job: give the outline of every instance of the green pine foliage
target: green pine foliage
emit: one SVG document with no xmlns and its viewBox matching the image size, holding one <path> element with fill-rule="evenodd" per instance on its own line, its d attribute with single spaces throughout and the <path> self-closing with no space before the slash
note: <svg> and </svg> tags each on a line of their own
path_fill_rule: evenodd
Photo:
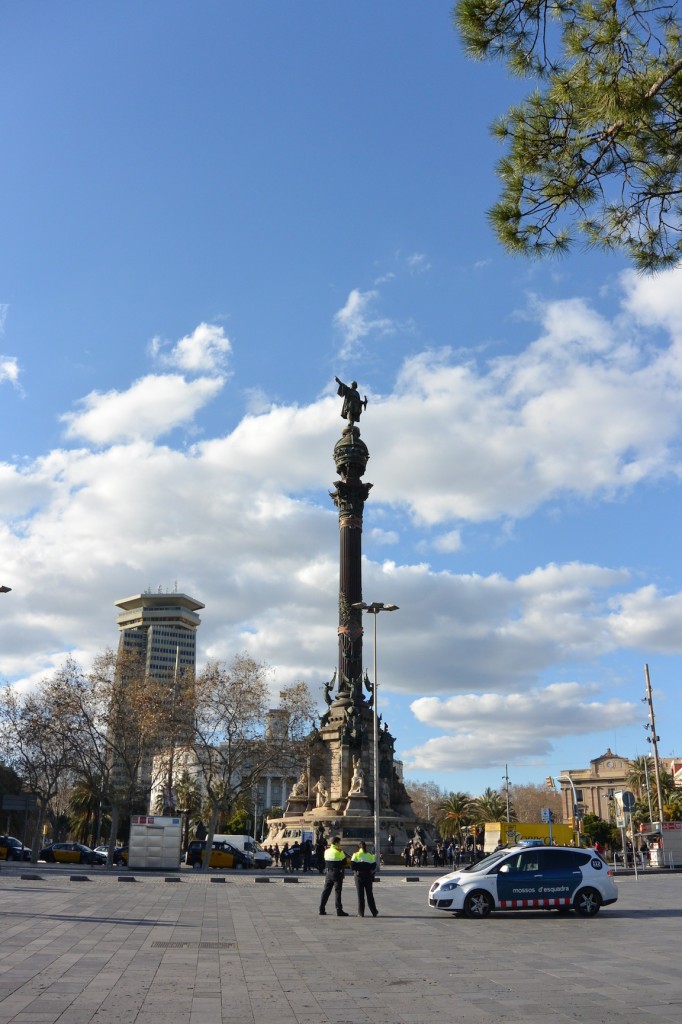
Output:
<svg viewBox="0 0 682 1024">
<path fill-rule="evenodd" d="M 501 197 L 488 214 L 501 243 L 510 251 L 533 256 L 566 252 L 580 237 L 589 246 L 623 250 L 640 270 L 653 271 L 677 264 L 682 258 L 682 63 L 681 29 L 676 2 L 665 0 L 457 0 L 453 15 L 468 54 L 475 59 L 501 59 L 514 75 L 535 79 L 538 87 L 521 103 L 510 108 L 492 127 L 493 133 L 507 148 L 497 168 L 502 184 Z"/>
</svg>

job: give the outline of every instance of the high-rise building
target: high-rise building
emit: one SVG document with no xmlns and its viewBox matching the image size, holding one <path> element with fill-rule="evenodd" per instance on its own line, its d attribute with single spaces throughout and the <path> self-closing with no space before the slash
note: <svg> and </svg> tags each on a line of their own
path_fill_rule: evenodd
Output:
<svg viewBox="0 0 682 1024">
<path fill-rule="evenodd" d="M 205 608 L 204 604 L 185 594 L 174 592 L 166 593 L 149 591 L 117 601 L 115 606 L 122 609 L 116 620 L 120 631 L 119 650 L 144 653 L 147 675 L 158 680 L 177 677 L 193 677 L 196 664 L 196 632 L 201 620 L 196 611 Z"/>
<path fill-rule="evenodd" d="M 148 591 L 117 601 L 115 606 L 122 609 L 116 620 L 120 631 L 119 653 L 138 654 L 144 661 L 146 678 L 154 681 L 167 691 L 165 699 L 170 716 L 169 731 L 158 739 L 143 755 L 136 769 L 137 778 L 142 791 L 148 794 L 154 782 L 155 755 L 167 750 L 164 773 L 165 783 L 165 803 L 174 814 L 176 799 L 173 787 L 175 748 L 183 742 L 188 724 L 183 718 L 181 697 L 182 689 L 194 683 L 196 664 L 196 632 L 201 620 L 197 612 L 205 605 L 186 594 L 175 592 Z"/>
</svg>

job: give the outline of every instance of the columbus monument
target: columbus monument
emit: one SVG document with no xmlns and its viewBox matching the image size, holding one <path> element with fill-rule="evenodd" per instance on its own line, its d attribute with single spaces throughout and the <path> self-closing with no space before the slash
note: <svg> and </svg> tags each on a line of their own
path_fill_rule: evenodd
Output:
<svg viewBox="0 0 682 1024">
<path fill-rule="evenodd" d="M 364 506 L 373 485 L 362 480 L 370 456 L 357 424 L 367 407 L 367 398 L 361 399 L 355 380 L 349 385 L 336 378 L 345 424 L 333 452 L 338 477 L 330 496 L 338 511 L 340 540 L 337 667 L 323 688 L 326 707 L 317 730 L 311 735 L 306 766 L 290 792 L 283 819 L 269 819 L 270 831 L 266 842 L 291 843 L 313 832 L 317 837 L 338 834 L 352 846 L 354 841 L 374 838 L 374 793 L 379 795 L 379 828 L 382 854 L 401 849 L 418 826 L 408 795 L 394 763 L 394 741 L 387 724 L 378 718 L 379 781 L 374 785 L 374 685 L 363 663 L 362 531 Z"/>
</svg>

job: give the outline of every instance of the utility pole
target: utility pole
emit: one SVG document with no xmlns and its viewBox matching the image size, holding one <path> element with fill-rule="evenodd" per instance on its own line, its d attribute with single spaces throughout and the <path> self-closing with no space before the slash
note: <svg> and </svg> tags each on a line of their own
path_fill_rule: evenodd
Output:
<svg viewBox="0 0 682 1024">
<path fill-rule="evenodd" d="M 645 664 L 646 697 L 643 702 L 648 703 L 649 717 L 649 727 L 651 732 L 651 736 L 647 737 L 647 742 L 651 743 L 654 757 L 654 770 L 658 804 L 659 821 L 663 822 L 663 803 L 658 750 L 657 744 L 660 738 L 656 733 L 655 721 L 651 685 L 648 664 Z"/>
<path fill-rule="evenodd" d="M 506 806 L 506 820 L 508 824 L 510 821 L 510 801 L 509 788 L 510 780 L 508 774 L 508 764 L 505 764 L 505 776 L 502 778 L 505 782 Z"/>
</svg>

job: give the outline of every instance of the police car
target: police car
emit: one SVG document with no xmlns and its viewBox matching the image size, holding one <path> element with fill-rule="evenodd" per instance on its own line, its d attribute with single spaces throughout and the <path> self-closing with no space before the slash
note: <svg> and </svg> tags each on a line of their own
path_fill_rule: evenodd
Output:
<svg viewBox="0 0 682 1024">
<path fill-rule="evenodd" d="M 578 915 L 589 917 L 598 913 L 601 907 L 614 903 L 619 897 L 612 870 L 595 850 L 568 847 L 518 846 L 497 851 L 478 862 L 440 877 L 431 887 L 429 894 L 429 906 L 439 911 L 460 912 L 470 918 L 484 918 L 494 910 L 556 909 L 562 911 L 575 910 Z"/>
</svg>

